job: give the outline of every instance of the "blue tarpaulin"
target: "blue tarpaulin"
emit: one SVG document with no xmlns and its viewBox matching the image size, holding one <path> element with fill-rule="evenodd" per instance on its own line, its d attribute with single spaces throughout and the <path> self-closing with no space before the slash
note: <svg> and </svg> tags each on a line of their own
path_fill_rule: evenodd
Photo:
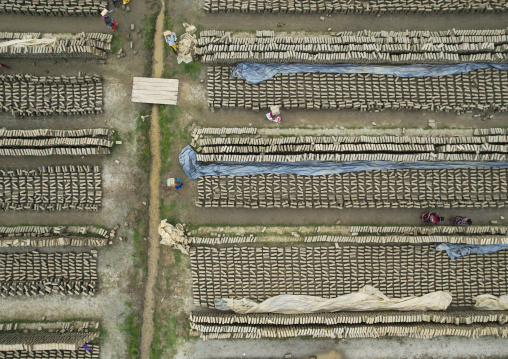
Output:
<svg viewBox="0 0 508 359">
<path fill-rule="evenodd" d="M 256 84 L 271 78 L 280 73 L 310 73 L 314 72 L 329 73 L 352 74 L 358 73 L 367 74 L 392 75 L 403 77 L 430 77 L 450 75 L 469 72 L 473 70 L 493 68 L 503 70 L 508 70 L 508 64 L 463 63 L 459 64 L 441 65 L 370 65 L 348 64 L 314 64 L 292 63 L 260 63 L 245 62 L 236 64 L 231 71 L 231 76 L 246 80 L 249 83 Z"/>
<path fill-rule="evenodd" d="M 438 251 L 445 250 L 450 258 L 452 260 L 466 256 L 472 253 L 482 254 L 486 254 L 496 252 L 508 248 L 508 244 L 479 245 L 461 244 L 443 243 L 439 243 L 435 245 L 435 250 Z"/>
<path fill-rule="evenodd" d="M 179 160 L 186 175 L 191 179 L 195 179 L 202 176 L 219 176 L 223 175 L 236 176 L 244 176 L 270 173 L 279 174 L 320 175 L 336 174 L 359 171 L 376 170 L 405 169 L 405 168 L 424 169 L 463 168 L 488 167 L 499 167 L 508 168 L 508 161 L 489 162 L 441 161 L 437 162 L 423 161 L 400 162 L 392 161 L 353 161 L 337 162 L 315 161 L 285 162 L 223 162 L 203 163 L 197 160 L 196 153 L 189 144 L 181 152 L 179 156 Z"/>
</svg>

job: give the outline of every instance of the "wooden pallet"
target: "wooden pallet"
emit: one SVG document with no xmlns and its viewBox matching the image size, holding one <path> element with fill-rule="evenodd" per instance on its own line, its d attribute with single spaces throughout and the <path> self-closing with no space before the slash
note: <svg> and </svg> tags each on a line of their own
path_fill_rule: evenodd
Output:
<svg viewBox="0 0 508 359">
<path fill-rule="evenodd" d="M 147 78 L 139 77 L 133 77 L 133 87 L 131 101 L 141 103 L 177 105 L 178 89 L 179 80 L 173 79 Z"/>
</svg>

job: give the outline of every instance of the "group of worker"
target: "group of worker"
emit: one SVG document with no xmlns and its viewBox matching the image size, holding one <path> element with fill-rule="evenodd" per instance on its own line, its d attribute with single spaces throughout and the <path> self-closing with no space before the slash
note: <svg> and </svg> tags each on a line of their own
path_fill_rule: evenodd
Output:
<svg viewBox="0 0 508 359">
<path fill-rule="evenodd" d="M 421 220 L 427 223 L 440 224 L 445 221 L 444 217 L 438 215 L 438 213 L 430 212 L 424 212 L 421 216 Z M 472 221 L 470 218 L 462 216 L 454 216 L 450 218 L 450 224 L 456 226 L 461 226 L 472 225 Z"/>
<path fill-rule="evenodd" d="M 118 28 L 118 24 L 110 15 L 114 10 L 103 9 L 101 13 L 104 24 L 110 29 L 114 32 Z M 169 44 L 168 45 L 174 50 L 175 54 L 178 50 L 178 41 L 176 33 L 168 30 L 164 32 L 165 41 Z M 126 1 L 128 2 L 130 0 L 123 0 Z"/>
</svg>

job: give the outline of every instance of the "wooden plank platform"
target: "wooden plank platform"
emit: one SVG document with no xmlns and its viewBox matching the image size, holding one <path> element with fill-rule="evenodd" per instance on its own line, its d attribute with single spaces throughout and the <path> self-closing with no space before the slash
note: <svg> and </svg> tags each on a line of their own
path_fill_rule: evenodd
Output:
<svg viewBox="0 0 508 359">
<path fill-rule="evenodd" d="M 141 103 L 143 103 L 177 105 L 178 89 L 179 81 L 176 79 L 164 79 L 156 78 L 134 77 L 133 80 L 133 85 L 131 101 Z"/>
</svg>

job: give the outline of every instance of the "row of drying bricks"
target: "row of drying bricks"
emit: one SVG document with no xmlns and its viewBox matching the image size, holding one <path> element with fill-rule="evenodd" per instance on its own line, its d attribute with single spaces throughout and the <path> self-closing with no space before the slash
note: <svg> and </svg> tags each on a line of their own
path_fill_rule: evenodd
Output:
<svg viewBox="0 0 508 359">
<path fill-rule="evenodd" d="M 401 82 L 397 82 L 398 77 L 389 75 L 374 75 L 366 78 L 362 75 L 334 74 L 314 74 L 308 77 L 296 74 L 278 75 L 266 81 L 264 85 L 252 85 L 230 76 L 231 67 L 210 67 L 208 71 L 208 106 L 216 108 L 244 108 L 258 110 L 274 105 L 278 105 L 284 108 L 331 109 L 345 109 L 350 108 L 362 110 L 405 109 L 468 112 L 475 110 L 485 111 L 489 109 L 497 111 L 508 111 L 508 100 L 503 94 L 502 88 L 508 87 L 508 74 L 495 70 L 483 70 L 443 77 L 437 77 L 427 81 L 417 78 L 402 78 Z M 283 87 L 298 86 L 298 90 L 290 91 Z M 480 84 L 480 88 L 474 90 Z"/>
<path fill-rule="evenodd" d="M 374 15 L 406 13 L 422 14 L 439 13 L 478 13 L 503 12 L 507 11 L 507 5 L 502 2 L 487 2 L 480 0 L 474 0 L 466 3 L 460 0 L 453 0 L 444 2 L 426 1 L 412 2 L 414 1 L 396 1 L 378 0 L 365 2 L 344 0 L 322 1 L 315 2 L 311 1 L 295 2 L 287 0 L 205 0 L 203 7 L 205 11 L 213 13 L 224 12 L 287 13 L 322 13 L 347 14 L 370 14 Z"/>
<path fill-rule="evenodd" d="M 35 238 L 0 238 L 0 247 L 8 248 L 19 247 L 32 247 L 37 248 L 62 246 L 79 247 L 101 247 L 107 245 L 108 240 L 104 238 L 94 238 L 71 236 L 67 236 L 63 237 Z"/>
<path fill-rule="evenodd" d="M 19 226 L 15 227 L 0 227 L 0 247 L 46 247 L 65 246 L 88 247 L 97 247 L 104 246 L 108 243 L 108 239 L 115 234 L 114 230 L 108 234 L 108 231 L 102 228 L 93 226 L 82 227 L 68 226 L 52 227 L 30 226 Z M 76 236 L 77 233 L 84 235 L 88 233 L 97 234 L 103 238 L 92 237 Z M 73 232 L 73 236 L 68 234 Z"/>
<path fill-rule="evenodd" d="M 380 33 L 370 32 L 363 36 L 361 32 L 354 36 L 347 33 L 338 33 L 334 36 L 308 37 L 264 37 L 258 38 L 232 37 L 230 32 L 220 36 L 208 36 L 207 32 L 203 31 L 199 40 L 196 54 L 201 56 L 204 63 L 235 63 L 241 61 L 269 62 L 352 63 L 383 63 L 387 62 L 396 63 L 458 63 L 469 62 L 492 63 L 499 62 L 503 63 L 508 61 L 504 53 L 508 52 L 508 38 L 505 30 L 472 30 L 468 36 L 456 36 L 451 32 L 441 37 L 439 32 L 427 32 L 424 37 L 423 32 L 412 34 L 401 32 L 392 37 L 376 36 Z"/>
<path fill-rule="evenodd" d="M 500 112 L 508 111 L 508 100 L 493 90 L 497 87 L 492 83 L 487 83 L 489 87 L 483 92 L 461 92 L 455 95 L 455 91 L 460 90 L 455 84 L 451 83 L 422 88 L 419 84 L 409 83 L 403 92 L 397 91 L 395 86 L 391 86 L 386 83 L 372 83 L 371 87 L 352 87 L 347 84 L 339 84 L 326 90 L 299 79 L 293 74 L 288 80 L 281 80 L 281 76 L 278 75 L 266 82 L 273 83 L 281 81 L 300 83 L 300 89 L 307 89 L 285 93 L 281 90 L 261 88 L 257 86 L 247 89 L 250 85 L 243 83 L 236 79 L 230 79 L 223 83 L 212 85 L 213 90 L 208 89 L 208 106 L 215 108 L 244 108 L 258 111 L 273 105 L 278 105 L 284 108 L 325 109 L 355 109 L 365 111 L 391 109 L 395 110 L 400 109 L 442 111 L 462 113 L 466 112 L 491 110 Z M 351 75 L 334 75 L 338 77 Z M 330 77 L 335 76 L 326 74 Z"/>
<path fill-rule="evenodd" d="M 96 58 L 105 59 L 107 56 L 107 51 L 101 50 L 91 45 L 77 45 L 71 44 L 66 46 L 62 45 L 53 48 L 47 47 L 30 47 L 26 48 L 12 47 L 0 47 L 0 57 L 9 59 L 10 58 L 49 59 L 74 58 Z"/>
<path fill-rule="evenodd" d="M 223 198 L 244 194 L 247 196 L 258 197 L 260 193 L 265 195 L 280 196 L 290 194 L 295 198 L 306 193 L 318 195 L 340 194 L 355 197 L 363 197 L 368 194 L 383 196 L 380 198 L 390 198 L 394 195 L 412 194 L 414 196 L 441 194 L 456 195 L 472 193 L 490 195 L 505 193 L 507 184 L 507 170 L 502 168 L 476 168 L 474 169 L 410 170 L 365 171 L 357 173 L 349 173 L 321 176 L 287 175 L 277 175 L 271 174 L 247 176 L 206 176 L 198 178 L 198 189 L 199 193 L 207 196 L 215 194 Z"/>
<path fill-rule="evenodd" d="M 269 326 L 247 326 L 233 325 L 225 326 L 203 325 L 191 323 L 191 335 L 198 335 L 202 340 L 219 339 L 246 339 L 302 337 L 343 339 L 350 338 L 408 337 L 413 338 L 428 339 L 445 336 L 457 336 L 475 338 L 486 336 L 498 336 L 504 338 L 508 337 L 508 325 L 490 324 L 476 324 L 464 326 L 459 326 L 448 324 L 396 324 L 371 326 L 367 325 L 353 326 L 344 325 L 336 326 L 315 326 L 311 325 L 299 327 L 289 326 L 281 327 Z"/>
<path fill-rule="evenodd" d="M 40 115 L 63 114 L 94 114 L 102 112 L 103 100 L 103 95 L 102 84 L 92 83 L 65 85 L 61 85 L 24 83 L 4 84 L 0 83 L 0 110 L 20 115 Z"/>
<path fill-rule="evenodd" d="M 342 243 L 377 244 L 400 243 L 423 244 L 440 242 L 466 244 L 481 245 L 504 244 L 508 244 L 508 238 L 504 236 L 412 236 L 344 236 L 322 235 L 317 235 L 313 236 L 306 236 L 303 241 L 306 243 L 319 243 L 323 242 Z M 254 243 L 258 241 L 258 237 L 252 236 L 244 236 L 240 237 L 191 237 L 191 244 L 196 245 L 216 245 L 231 244 Z M 298 241 L 298 239 L 291 237 L 282 237 L 278 239 L 282 242 L 287 242 Z"/>
<path fill-rule="evenodd" d="M 194 141 L 203 141 L 202 136 L 222 136 L 209 139 L 215 141 L 221 141 L 229 135 L 256 135 L 255 140 L 271 141 L 268 143 L 278 143 L 282 144 L 289 143 L 293 143 L 293 141 L 302 141 L 308 136 L 303 136 L 295 137 L 289 128 L 288 137 L 262 138 L 258 135 L 257 128 L 248 127 L 246 128 L 240 128 L 236 127 L 228 128 L 197 127 L 190 133 Z M 345 140 L 347 138 L 356 139 L 352 141 L 366 142 L 371 141 L 374 143 L 376 137 L 370 136 L 351 136 L 347 137 L 341 135 L 329 137 L 326 136 L 312 137 L 317 143 L 320 141 L 327 141 L 330 137 L 332 141 Z M 508 130 L 503 128 L 493 128 L 479 129 L 477 128 L 473 130 L 473 136 L 500 136 L 504 136 L 508 134 Z M 252 137 L 243 137 L 235 139 L 239 141 L 250 141 Z M 421 137 L 422 138 L 428 137 L 434 139 L 436 139 L 440 137 L 426 135 Z M 496 141 L 492 137 L 488 137 L 488 141 L 492 142 Z M 383 136 L 378 137 L 386 141 L 387 137 Z M 463 136 L 469 140 L 473 137 Z M 403 139 L 410 136 L 400 136 Z M 298 133 L 300 129 L 293 129 Z M 498 137 L 503 141 L 504 137 Z M 347 133 L 348 130 L 342 130 Z M 461 142 L 453 142 L 457 143 Z"/>
<path fill-rule="evenodd" d="M 310 148 L 303 148 L 306 152 L 314 150 L 321 150 L 321 146 L 332 145 L 355 144 L 426 144 L 442 146 L 447 145 L 474 144 L 508 144 L 508 135 L 501 135 L 450 136 L 362 136 L 304 136 L 298 137 L 294 136 L 282 137 L 260 137 L 256 138 L 250 137 L 226 137 L 200 138 L 198 144 L 203 150 L 197 152 L 210 153 L 219 153 L 223 150 L 213 151 L 216 146 L 265 146 L 271 148 L 279 146 L 313 146 Z M 0 138 L 3 134 L 0 129 Z M 265 150 L 256 152 L 267 152 Z"/>
<path fill-rule="evenodd" d="M 102 9 L 107 8 L 107 1 L 96 0 L 52 1 L 47 1 L 43 4 L 35 0 L 23 0 L 7 1 L 5 0 L 0 2 L 0 14 L 13 14 L 36 15 L 76 16 L 98 16 L 102 10 Z"/>
<path fill-rule="evenodd" d="M 200 37 L 198 41 L 198 46 L 204 46 L 210 43 L 227 44 L 268 44 L 272 43 L 285 44 L 353 44 L 376 43 L 382 44 L 389 43 L 441 43 L 445 44 L 462 43 L 506 43 L 508 32 L 504 27 L 500 29 L 468 29 L 460 30 L 456 29 L 435 31 L 423 30 L 411 30 L 397 31 L 376 30 L 344 31 L 336 32 L 332 35 L 302 36 L 299 34 L 295 36 L 279 36 L 275 37 L 275 32 L 260 30 L 256 30 L 256 37 L 246 37 L 244 33 L 240 33 L 237 37 L 234 32 L 218 30 L 204 30 L 200 32 Z"/>
<path fill-rule="evenodd" d="M 35 251 L 24 253 L 0 253 L 0 265 L 2 269 L 0 273 L 0 282 L 4 283 L 7 282 L 32 281 L 43 280 L 49 278 L 60 278 L 68 280 L 97 280 L 97 251 L 93 250 L 88 252 L 76 253 L 42 253 Z"/>
<path fill-rule="evenodd" d="M 277 145 L 255 146 L 241 146 L 229 145 L 198 148 L 199 152 L 206 154 L 260 154 L 306 153 L 319 152 L 335 153 L 350 152 L 384 152 L 388 151 L 397 153 L 430 152 L 434 153 L 438 152 L 442 153 L 465 152 L 479 153 L 486 152 L 504 153 L 508 152 L 505 144 L 491 144 L 487 143 L 479 144 L 463 144 L 455 145 L 449 144 L 443 145 L 421 144 L 399 144 L 383 143 L 381 144 L 340 144 L 298 145 Z M 62 140 L 57 141 L 53 140 L 43 140 L 39 146 L 44 146 L 57 144 L 72 145 L 95 145 L 109 147 L 106 141 L 87 141 L 67 140 L 65 144 Z M 0 146 L 12 146 L 19 142 L 21 146 L 38 146 L 39 142 L 32 140 L 3 140 L 0 137 Z"/>
<path fill-rule="evenodd" d="M 330 153 L 326 154 L 312 153 L 306 153 L 294 155 L 263 154 L 249 155 L 239 155 L 219 154 L 205 155 L 199 154 L 196 156 L 198 161 L 203 162 L 286 162 L 313 161 L 332 161 L 336 162 L 351 161 L 450 161 L 507 161 L 508 155 L 503 153 L 485 153 L 475 154 L 475 151 L 468 151 L 474 153 L 440 153 L 436 154 L 431 151 L 424 153 L 409 154 L 405 153 L 382 153 L 383 149 L 379 149 L 377 153 L 361 153 L 357 154 L 353 153 Z M 386 146 L 378 146 L 382 148 Z M 385 147 L 391 147 L 390 145 Z"/>
<path fill-rule="evenodd" d="M 235 324 L 258 325 L 304 325 L 313 324 L 324 325 L 347 324 L 373 324 L 382 323 L 386 324 L 399 323 L 423 323 L 427 322 L 445 324 L 463 324 L 486 323 L 490 322 L 503 324 L 508 322 L 508 312 L 504 311 L 482 311 L 463 310 L 454 312 L 438 311 L 409 311 L 405 312 L 389 311 L 354 312 L 315 313 L 295 314 L 266 313 L 246 314 L 226 313 L 218 311 L 212 312 L 191 312 L 190 317 L 191 322 L 203 324 L 211 324 L 226 325 Z"/>
<path fill-rule="evenodd" d="M 449 44 L 437 45 L 431 42 L 422 44 L 395 44 L 391 43 L 385 44 L 374 44 L 370 43 L 362 44 L 288 44 L 280 43 L 258 44 L 223 44 L 219 45 L 209 44 L 203 46 L 198 51 L 200 55 L 211 55 L 228 51 L 238 54 L 252 53 L 250 56 L 257 56 L 256 52 L 267 53 L 286 53 L 286 56 L 303 56 L 306 54 L 318 55 L 324 53 L 332 54 L 337 52 L 342 57 L 348 55 L 354 58 L 358 53 L 375 52 L 379 58 L 385 58 L 395 55 L 415 56 L 420 53 L 423 56 L 435 56 L 438 52 L 441 56 L 445 55 L 462 56 L 474 54 L 480 54 L 483 52 L 491 54 L 495 53 L 500 54 L 508 52 L 508 45 L 506 44 L 485 43 L 481 44 L 473 43 Z M 504 41 L 508 43 L 508 38 Z"/>
<path fill-rule="evenodd" d="M 0 265 L 2 270 L 0 276 L 0 295 L 3 297 L 19 295 L 37 295 L 55 292 L 65 295 L 78 295 L 82 294 L 93 295 L 96 289 L 98 275 L 97 268 L 96 251 L 81 253 L 62 253 L 42 254 L 36 251 L 28 253 L 0 254 Z"/>
<path fill-rule="evenodd" d="M 38 156 L 61 155 L 90 155 L 109 154 L 113 143 L 105 138 L 90 137 L 70 138 L 56 138 L 36 139 L 30 138 L 26 139 L 14 138 L 2 138 L 0 133 L 0 156 Z"/>
<path fill-rule="evenodd" d="M 476 208 L 505 208 L 508 204 L 506 200 L 459 200 L 426 199 L 406 200 L 380 200 L 362 199 L 358 200 L 344 199 L 326 199 L 318 198 L 313 200 L 305 199 L 265 199 L 259 200 L 253 199 L 247 200 L 225 199 L 221 200 L 211 199 L 198 199 L 195 204 L 197 207 L 212 208 L 248 208 L 252 209 L 265 208 L 320 209 L 318 208 L 331 209 L 337 209 L 352 208 L 359 209 L 410 208 L 422 209 L 435 208 L 455 209 Z"/>
<path fill-rule="evenodd" d="M 313 295 L 323 297 L 333 297 L 357 291 L 365 284 L 371 284 L 389 296 L 398 298 L 410 295 L 422 295 L 438 290 L 451 291 L 453 298 L 453 307 L 472 306 L 474 296 L 487 293 L 498 295 L 505 293 L 507 287 L 505 253 L 499 252 L 486 258 L 479 256 L 471 256 L 460 262 L 451 262 L 444 252 L 435 252 L 433 243 L 421 246 L 404 245 L 396 246 L 361 246 L 349 245 L 337 248 L 328 246 L 286 247 L 281 248 L 269 247 L 232 247 L 224 248 L 202 247 L 191 247 L 191 269 L 193 277 L 193 291 L 196 306 L 214 307 L 214 298 L 246 297 L 259 301 L 290 291 L 294 295 Z"/>
<path fill-rule="evenodd" d="M 102 187 L 101 170 L 99 166 L 57 166 L 55 167 L 45 167 L 34 170 L 0 170 L 0 201 L 0 209 L 7 210 L 56 210 L 77 209 L 98 210 L 101 205 L 102 197 Z"/>
<path fill-rule="evenodd" d="M 387 227 L 379 226 L 350 226 L 350 236 L 323 235 L 319 234 L 321 227 L 317 227 L 315 235 L 308 235 L 304 237 L 304 242 L 325 242 L 348 243 L 428 243 L 443 242 L 456 243 L 479 244 L 483 245 L 487 244 L 508 243 L 507 228 L 503 226 L 449 226 L 443 225 L 434 227 L 422 226 L 391 226 Z M 191 237 L 191 243 L 197 245 L 212 245 L 231 244 L 252 243 L 256 242 L 260 239 L 252 234 L 248 236 L 226 236 L 220 235 L 216 237 Z M 300 236 L 296 237 L 280 237 L 278 241 L 283 242 L 299 241 Z M 248 227 L 244 231 L 249 232 Z M 327 231 L 326 227 L 323 231 Z"/>
<path fill-rule="evenodd" d="M 2 359 L 61 359 L 100 359 L 100 346 L 95 344 L 87 344 L 92 349 L 88 352 L 82 348 L 77 351 L 60 350 L 54 349 L 53 350 L 33 351 L 26 350 L 20 351 L 2 351 Z"/>
<path fill-rule="evenodd" d="M 500 53 L 477 53 L 469 55 L 461 55 L 453 53 L 413 53 L 403 54 L 381 53 L 364 51 L 353 52 L 349 51 L 340 53 L 319 53 L 295 52 L 264 51 L 256 52 L 252 51 L 238 52 L 225 50 L 212 54 L 202 55 L 200 59 L 204 64 L 232 64 L 240 62 L 285 63 L 304 63 L 327 64 L 347 63 L 360 64 L 383 64 L 387 63 L 396 64 L 454 64 L 471 62 L 472 63 L 501 63 L 503 64 L 508 62 L 508 55 Z"/>
<path fill-rule="evenodd" d="M 108 51 L 111 51 L 112 34 L 90 33 L 80 33 L 73 36 L 72 39 L 56 39 L 56 42 L 50 46 L 46 44 L 38 46 L 10 46 L 0 47 L 0 56 L 6 58 L 65 58 L 74 57 L 105 58 Z M 11 40 L 27 38 L 36 39 L 40 39 L 41 33 L 16 33 L 0 32 L 0 41 L 5 40 Z"/>
</svg>

